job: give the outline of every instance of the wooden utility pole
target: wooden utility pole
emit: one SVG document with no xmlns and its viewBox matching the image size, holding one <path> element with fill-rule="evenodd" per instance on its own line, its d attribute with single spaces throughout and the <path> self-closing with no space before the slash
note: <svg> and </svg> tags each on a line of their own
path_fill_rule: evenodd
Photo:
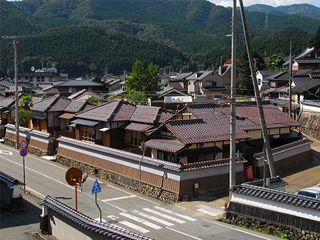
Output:
<svg viewBox="0 0 320 240">
<path fill-rule="evenodd" d="M 233 0 L 232 24 L 232 57 L 231 80 L 231 95 L 230 118 L 230 153 L 229 176 L 229 198 L 231 198 L 231 190 L 236 183 L 235 168 L 236 163 L 235 162 L 235 158 L 236 146 L 235 142 L 236 140 L 235 136 L 236 128 L 236 117 L 235 119 L 236 111 L 236 100 L 235 96 L 236 84 L 236 10 L 237 12 L 236 6 L 237 8 L 236 0 Z"/>
<path fill-rule="evenodd" d="M 254 89 L 255 96 L 259 112 L 260 121 L 261 125 L 263 138 L 265 145 L 267 158 L 271 177 L 275 177 L 276 176 L 276 172 L 274 166 L 273 158 L 268 134 L 266 124 L 264 112 L 262 107 L 262 103 L 260 95 L 256 78 L 256 73 L 255 69 L 252 55 L 250 42 L 247 27 L 243 4 L 242 0 L 239 0 L 240 4 L 240 9 L 242 20 L 244 32 L 245 39 L 246 43 L 247 51 L 249 62 L 252 78 Z"/>
<path fill-rule="evenodd" d="M 18 91 L 18 79 L 17 60 L 17 36 L 4 36 L 1 38 L 8 39 L 12 39 L 13 41 L 11 45 L 13 46 L 14 50 L 14 69 L 15 87 L 15 121 L 16 139 L 16 148 L 19 149 L 19 113 L 18 104 L 19 100 Z"/>
<path fill-rule="evenodd" d="M 289 109 L 288 113 L 291 118 L 292 110 L 292 94 L 291 90 L 292 78 L 292 41 L 290 41 L 290 54 L 289 59 L 290 63 L 289 66 L 290 70 L 289 68 L 289 94 L 288 92 L 289 96 Z"/>
</svg>

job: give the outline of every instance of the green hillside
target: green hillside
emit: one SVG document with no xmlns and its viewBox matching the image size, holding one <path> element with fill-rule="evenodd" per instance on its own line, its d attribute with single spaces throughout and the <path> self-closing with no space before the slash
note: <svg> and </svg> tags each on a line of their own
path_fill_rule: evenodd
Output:
<svg viewBox="0 0 320 240">
<path fill-rule="evenodd" d="M 72 75 L 93 72 L 100 74 L 106 66 L 115 71 L 129 70 L 136 58 L 141 59 L 145 63 L 152 61 L 163 68 L 170 68 L 175 71 L 205 69 L 210 68 L 221 61 L 221 57 L 225 60 L 230 57 L 231 38 L 226 36 L 231 33 L 231 9 L 215 5 L 205 0 L 53 0 L 25 0 L 17 2 L 9 2 L 1 0 L 1 19 L 0 30 L 3 35 L 21 35 L 19 42 L 19 55 L 21 70 L 28 69 L 29 65 L 35 65 L 44 62 L 55 62 L 59 70 L 68 72 Z M 294 53 L 297 54 L 307 46 L 308 39 L 314 35 L 320 24 L 320 20 L 299 15 L 273 14 L 268 14 L 268 30 L 265 32 L 265 15 L 258 12 L 247 12 L 246 16 L 254 50 L 262 55 L 275 53 L 285 55 L 289 53 L 289 44 L 292 40 Z M 12 73 L 12 49 L 7 47 L 8 40 L 1 40 L 1 60 L 0 65 L 4 72 Z M 237 26 L 239 51 L 245 50 L 241 21 L 239 12 Z"/>
</svg>

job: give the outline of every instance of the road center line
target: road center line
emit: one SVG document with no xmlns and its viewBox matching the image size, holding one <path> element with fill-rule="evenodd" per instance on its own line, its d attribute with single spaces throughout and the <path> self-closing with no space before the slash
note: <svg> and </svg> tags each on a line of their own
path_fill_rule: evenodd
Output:
<svg viewBox="0 0 320 240">
<path fill-rule="evenodd" d="M 114 198 L 102 200 L 104 202 L 114 201 L 119 200 L 131 198 L 137 197 L 134 195 L 129 195 L 131 196 L 126 196 Z"/>
</svg>

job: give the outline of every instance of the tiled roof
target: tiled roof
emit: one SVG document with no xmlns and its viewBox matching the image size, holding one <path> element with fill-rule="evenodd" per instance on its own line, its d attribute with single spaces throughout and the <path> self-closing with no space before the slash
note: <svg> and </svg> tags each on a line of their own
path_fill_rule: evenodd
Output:
<svg viewBox="0 0 320 240">
<path fill-rule="evenodd" d="M 174 78 L 173 78 L 169 81 L 178 81 L 183 80 L 190 76 L 191 74 L 192 76 L 192 72 L 188 72 L 190 73 L 183 73 L 179 75 Z"/>
<path fill-rule="evenodd" d="M 318 100 L 319 101 L 313 100 L 305 100 L 300 102 L 302 103 L 300 104 L 307 105 L 318 107 L 320 108 L 320 101 Z"/>
<path fill-rule="evenodd" d="M 302 53 L 296 57 L 294 58 L 297 59 L 304 58 L 316 50 L 314 49 L 316 48 L 312 47 L 310 48 L 306 48 L 303 53 Z"/>
<path fill-rule="evenodd" d="M 159 111 L 160 107 L 145 106 L 137 105 L 135 110 L 130 120 L 133 121 L 143 122 L 148 123 L 153 123 L 156 121 L 157 115 Z"/>
<path fill-rule="evenodd" d="M 74 100 L 71 100 L 69 104 L 64 110 L 65 112 L 76 113 L 82 110 L 88 103 L 86 102 Z"/>
<path fill-rule="evenodd" d="M 100 101 L 104 100 L 102 99 L 104 98 L 100 95 L 94 92 L 90 91 L 86 89 L 83 89 L 67 97 L 70 99 L 72 99 L 82 101 L 86 101 L 88 98 L 93 97 L 97 98 Z"/>
<path fill-rule="evenodd" d="M 9 79 L 2 79 L 0 82 L 0 86 L 6 87 L 15 86 L 15 82 L 13 80 Z"/>
<path fill-rule="evenodd" d="M 243 183 L 245 184 L 238 185 L 233 187 L 232 192 L 240 194 L 245 195 L 267 199 L 273 201 L 289 204 L 297 206 L 311 209 L 315 210 L 320 211 L 320 200 L 314 199 L 314 198 L 297 195 L 296 194 L 282 191 L 268 188 L 264 188 L 259 186 L 254 186 L 249 184 Z"/>
<path fill-rule="evenodd" d="M 46 77 L 61 76 L 57 73 L 53 72 L 28 72 L 26 73 L 18 73 L 18 77 Z"/>
<path fill-rule="evenodd" d="M 0 104 L 0 106 L 4 107 L 8 107 L 8 108 L 12 106 L 14 103 L 15 105 L 15 97 L 13 96 L 11 96 L 4 99 L 1 99 Z"/>
<path fill-rule="evenodd" d="M 64 111 L 66 107 L 70 104 L 71 100 L 63 97 L 59 97 L 57 100 L 49 110 L 50 111 Z"/>
<path fill-rule="evenodd" d="M 90 86 L 90 87 L 94 86 L 101 87 L 104 85 L 96 82 L 95 82 L 87 80 L 70 80 L 65 82 L 64 82 L 57 85 L 59 87 L 82 87 L 80 86 L 86 87 Z"/>
<path fill-rule="evenodd" d="M 103 236 L 103 235 L 113 239 L 126 240 L 150 240 L 152 239 L 137 234 L 116 226 L 113 226 L 106 223 L 101 223 L 87 216 L 76 210 L 75 210 L 68 206 L 49 196 L 47 196 L 38 202 L 39 205 L 43 205 L 47 207 L 57 213 L 61 215 L 84 228 L 90 231 L 97 232 Z"/>
<path fill-rule="evenodd" d="M 275 188 L 282 187 L 287 185 L 289 184 L 280 177 L 281 176 L 278 176 L 270 178 L 270 184 L 269 188 L 273 189 Z M 247 184 L 255 186 L 258 186 L 263 187 L 263 179 L 259 179 L 254 181 L 248 182 L 247 183 Z"/>
<path fill-rule="evenodd" d="M 140 131 L 142 131 L 151 127 L 152 125 L 147 124 L 137 123 L 130 122 L 122 126 L 121 127 L 127 130 Z"/>
<path fill-rule="evenodd" d="M 47 98 L 45 98 L 38 102 L 33 104 L 33 106 L 31 108 L 32 111 L 41 111 L 43 112 L 50 108 L 59 97 L 59 95 L 55 95 Z"/>
<path fill-rule="evenodd" d="M 129 121 L 136 107 L 132 104 L 128 102 L 121 100 L 114 100 L 101 105 L 96 107 L 90 110 L 77 114 L 76 117 L 93 120 L 106 122 L 109 121 Z"/>
<path fill-rule="evenodd" d="M 109 121 L 128 121 L 153 124 L 154 123 L 159 123 L 160 121 L 164 121 L 170 118 L 173 114 L 169 111 L 163 110 L 159 107 L 145 106 L 139 106 L 141 105 L 136 106 L 126 101 L 116 99 L 111 101 L 87 111 L 80 113 L 75 116 L 80 118 L 106 122 Z"/>
<path fill-rule="evenodd" d="M 318 87 L 319 87 L 320 83 L 320 79 L 307 77 L 294 77 L 293 80 L 294 85 L 295 83 L 295 87 L 293 87 L 293 91 L 297 92 L 298 93 L 302 93 L 307 91 L 313 88 Z"/>
<path fill-rule="evenodd" d="M 193 74 L 187 77 L 186 80 L 201 80 L 212 73 L 214 72 L 212 71 L 200 71 L 198 72 Z"/>
<path fill-rule="evenodd" d="M 230 139 L 230 106 L 226 105 L 222 106 L 210 103 L 206 103 L 196 104 L 194 103 L 189 105 L 184 109 L 193 114 L 196 119 L 180 120 L 170 120 L 166 125 L 169 130 L 182 142 L 186 144 L 205 142 L 221 141 Z M 243 117 L 245 120 L 236 120 L 236 139 L 246 139 L 250 138 L 246 131 L 253 130 L 260 130 L 261 128 L 257 105 L 238 105 L 236 108 L 236 116 Z M 271 104 L 263 105 L 267 128 L 289 127 L 292 126 L 297 126 L 301 125 Z"/>
<path fill-rule="evenodd" d="M 181 120 L 169 121 L 166 126 L 179 140 L 185 144 L 189 144 L 207 142 L 221 141 L 225 140 L 229 140 L 230 136 L 230 128 L 228 118 L 228 116 L 218 116 L 210 122 L 205 122 L 201 119 Z M 239 132 L 239 130 L 236 135 L 238 139 L 244 139 L 251 137 L 243 131 Z"/>
<path fill-rule="evenodd" d="M 279 154 L 283 152 L 285 152 L 289 150 L 293 150 L 294 149 L 305 145 L 309 145 L 313 142 L 306 138 L 303 139 L 299 140 L 298 140 L 294 142 L 277 147 L 272 149 L 272 154 L 274 155 Z M 257 160 L 262 160 L 264 159 L 264 155 L 263 152 L 259 152 L 261 153 L 255 153 L 254 156 Z"/>
<path fill-rule="evenodd" d="M 224 166 L 228 166 L 230 163 L 230 158 L 226 158 L 224 159 L 212 160 L 199 162 L 193 163 L 182 164 L 182 170 L 185 171 L 191 171 L 201 169 L 219 167 Z M 236 160 L 236 164 L 244 164 L 248 161 L 243 158 L 239 160 Z"/>
<path fill-rule="evenodd" d="M 186 146 L 179 141 L 180 140 L 174 139 L 152 139 L 145 142 L 146 147 L 149 148 L 157 149 L 163 151 L 175 153 L 179 151 L 185 147 Z"/>
</svg>

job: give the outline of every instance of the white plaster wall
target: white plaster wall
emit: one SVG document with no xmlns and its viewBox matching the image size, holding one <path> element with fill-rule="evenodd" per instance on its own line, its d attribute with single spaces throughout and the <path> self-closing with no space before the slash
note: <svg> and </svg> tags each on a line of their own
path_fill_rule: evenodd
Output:
<svg viewBox="0 0 320 240">
<path fill-rule="evenodd" d="M 261 198 L 254 197 L 252 196 L 244 195 L 236 193 L 232 193 L 231 201 L 233 202 L 240 203 L 251 206 L 270 210 L 275 211 L 280 213 L 284 213 L 304 218 L 315 220 L 320 222 L 320 211 L 317 211 L 310 208 L 306 208 L 294 205 L 279 202 Z"/>
</svg>

